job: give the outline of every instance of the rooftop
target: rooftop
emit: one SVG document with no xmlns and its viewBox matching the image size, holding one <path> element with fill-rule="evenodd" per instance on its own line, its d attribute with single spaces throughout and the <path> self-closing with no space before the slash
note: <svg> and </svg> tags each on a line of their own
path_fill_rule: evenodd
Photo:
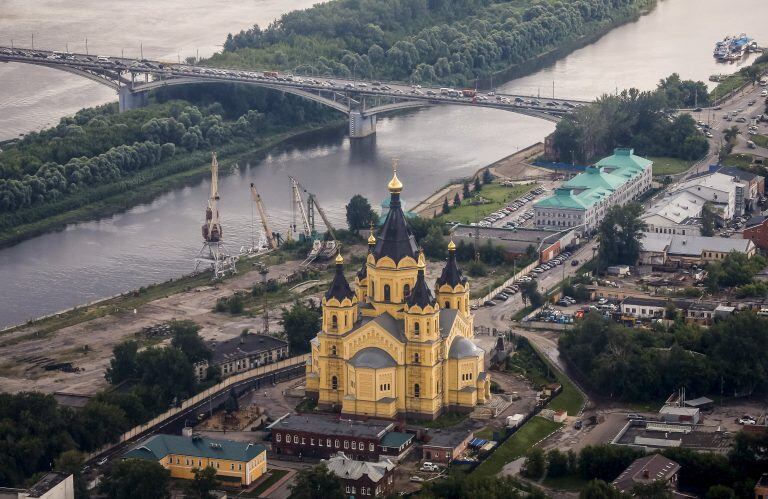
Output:
<svg viewBox="0 0 768 499">
<path fill-rule="evenodd" d="M 319 415 L 307 414 L 296 415 L 286 414 L 268 426 L 270 430 L 294 430 L 320 434 L 380 439 L 388 432 L 394 428 L 394 424 L 388 421 L 370 420 L 364 422 Z"/>
<path fill-rule="evenodd" d="M 287 347 L 288 343 L 280 339 L 271 336 L 259 334 L 249 334 L 240 336 L 218 343 L 212 343 L 213 354 L 212 363 L 216 364 L 245 357 L 280 348 Z"/>
<path fill-rule="evenodd" d="M 252 443 L 227 440 L 216 440 L 200 436 L 187 437 L 175 435 L 158 434 L 144 440 L 132 448 L 123 455 L 123 459 L 144 459 L 158 461 L 169 455 L 177 455 L 229 460 L 233 461 L 248 462 L 267 450 L 264 446 Z"/>
<path fill-rule="evenodd" d="M 659 414 L 667 414 L 687 416 L 693 416 L 699 414 L 700 410 L 697 408 L 687 407 L 683 407 L 671 405 L 665 405 L 660 409 Z"/>
<path fill-rule="evenodd" d="M 410 433 L 398 432 L 393 431 L 386 434 L 383 438 L 381 442 L 381 447 L 395 448 L 399 448 L 404 445 L 413 440 L 414 435 Z"/>
<path fill-rule="evenodd" d="M 353 460 L 340 453 L 324 461 L 330 471 L 340 478 L 352 480 L 357 480 L 366 475 L 372 482 L 377 483 L 384 478 L 387 472 L 394 469 L 395 465 L 387 459 L 377 463 Z"/>
<path fill-rule="evenodd" d="M 440 430 L 431 433 L 431 438 L 425 445 L 433 447 L 455 448 L 464 441 L 473 437 L 473 432 L 469 431 L 463 431 L 459 430 L 453 431 Z"/>
<path fill-rule="evenodd" d="M 732 438 L 726 433 L 717 430 L 718 426 L 711 426 L 648 422 L 638 422 L 634 423 L 627 423 L 611 443 L 646 449 L 644 450 L 678 447 L 702 451 L 709 451 L 725 453 L 731 448 Z"/>
<path fill-rule="evenodd" d="M 622 302 L 623 305 L 650 306 L 648 307 L 666 307 L 669 301 L 655 298 L 647 298 L 630 296 L 630 297 L 625 298 Z"/>
<path fill-rule="evenodd" d="M 43 476 L 30 488 L 26 490 L 27 497 L 34 498 L 41 497 L 72 475 L 67 473 L 53 472 L 48 472 Z"/>
<path fill-rule="evenodd" d="M 621 473 L 612 483 L 615 488 L 622 492 L 626 492 L 630 490 L 637 484 L 645 484 L 657 481 L 668 481 L 681 469 L 679 464 L 659 454 L 654 454 L 642 457 L 636 460 Z"/>
<path fill-rule="evenodd" d="M 754 245 L 749 239 L 742 239 L 688 235 L 682 235 L 650 233 L 645 233 L 642 241 L 643 251 L 665 251 L 670 254 L 688 256 L 699 256 L 705 251 L 724 253 L 728 253 L 732 251 L 747 253 L 751 250 Z"/>
<path fill-rule="evenodd" d="M 708 201 L 700 196 L 688 191 L 681 191 L 663 197 L 653 204 L 650 208 L 646 210 L 642 217 L 644 220 L 655 216 L 659 216 L 676 224 L 685 224 L 688 219 L 695 219 L 700 217 L 703 205 Z"/>
</svg>

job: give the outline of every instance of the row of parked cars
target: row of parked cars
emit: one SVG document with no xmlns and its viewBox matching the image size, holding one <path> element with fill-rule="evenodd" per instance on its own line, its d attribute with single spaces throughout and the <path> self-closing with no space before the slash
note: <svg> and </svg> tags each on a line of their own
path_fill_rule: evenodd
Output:
<svg viewBox="0 0 768 499">
<path fill-rule="evenodd" d="M 506 217 L 519 210 L 538 196 L 545 192 L 543 188 L 537 187 L 499 210 L 490 214 L 477 224 L 482 227 L 490 227 L 493 223 Z M 515 227 L 521 225 L 534 216 L 533 210 L 527 210 L 514 220 L 506 223 L 505 227 Z"/>
<path fill-rule="evenodd" d="M 571 252 L 565 252 L 533 269 L 532 272 L 537 275 L 542 273 L 553 268 L 562 264 L 572 256 Z M 578 266 L 578 260 L 573 260 L 571 263 L 572 266 Z"/>
<path fill-rule="evenodd" d="M 500 301 L 507 301 L 510 297 L 519 292 L 522 285 L 535 279 L 538 275 L 563 263 L 572 256 L 571 252 L 564 252 L 553 259 L 533 269 L 529 274 L 522 276 L 516 280 L 510 285 L 505 288 L 490 300 L 484 302 L 484 306 L 496 306 L 495 300 Z M 578 260 L 574 260 L 574 265 L 578 264 Z"/>
</svg>

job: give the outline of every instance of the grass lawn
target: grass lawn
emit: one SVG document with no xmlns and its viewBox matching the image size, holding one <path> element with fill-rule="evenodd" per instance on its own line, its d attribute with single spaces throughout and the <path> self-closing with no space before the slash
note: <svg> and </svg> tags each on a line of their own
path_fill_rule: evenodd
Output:
<svg viewBox="0 0 768 499">
<path fill-rule="evenodd" d="M 466 224 L 471 223 L 476 221 L 477 215 L 481 219 L 487 215 L 497 210 L 504 205 L 518 198 L 522 195 L 537 187 L 537 185 L 523 185 L 505 186 L 495 183 L 482 186 L 480 196 L 490 202 L 477 207 L 471 203 L 471 200 L 463 200 L 461 206 L 456 208 L 452 208 L 449 213 L 439 217 L 446 221 L 454 221 Z M 451 206 L 453 199 L 448 199 Z"/>
<path fill-rule="evenodd" d="M 648 159 L 653 160 L 653 176 L 662 176 L 679 174 L 687 170 L 693 165 L 694 161 L 665 157 L 649 157 Z"/>
<path fill-rule="evenodd" d="M 580 491 L 590 482 L 577 475 L 564 475 L 564 476 L 553 478 L 546 477 L 543 481 L 543 485 L 548 488 L 558 490 Z"/>
<path fill-rule="evenodd" d="M 554 371 L 557 377 L 559 382 L 562 386 L 562 391 L 546 406 L 550 409 L 558 411 L 566 410 L 570 416 L 576 416 L 584 403 L 584 399 L 581 393 L 566 376 L 562 375 L 559 371 Z"/>
<path fill-rule="evenodd" d="M 548 435 L 563 425 L 537 416 L 527 422 L 514 434 L 502 444 L 482 463 L 477 467 L 474 473 L 481 476 L 493 476 L 500 472 L 504 465 L 524 455 L 534 444 Z"/>
<path fill-rule="evenodd" d="M 723 160 L 722 164 L 726 166 L 731 166 L 739 168 L 747 168 L 751 165 L 753 160 L 753 156 L 748 154 L 730 154 Z"/>
<path fill-rule="evenodd" d="M 764 147 L 768 147 L 768 136 L 759 134 L 749 136 L 749 140 L 752 140 L 757 146 Z"/>
<path fill-rule="evenodd" d="M 269 471 L 269 476 L 260 484 L 256 488 L 251 491 L 247 493 L 247 497 L 258 497 L 266 490 L 287 474 L 288 472 L 287 470 L 277 469 L 273 469 Z"/>
<path fill-rule="evenodd" d="M 492 426 L 488 426 L 474 433 L 474 437 L 488 440 L 492 440 L 494 432 Z"/>
</svg>

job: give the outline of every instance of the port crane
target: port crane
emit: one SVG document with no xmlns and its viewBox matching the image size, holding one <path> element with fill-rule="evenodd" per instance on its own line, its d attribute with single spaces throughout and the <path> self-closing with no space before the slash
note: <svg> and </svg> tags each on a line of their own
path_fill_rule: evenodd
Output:
<svg viewBox="0 0 768 499">
<path fill-rule="evenodd" d="M 271 250 L 277 249 L 280 243 L 280 234 L 272 231 L 268 215 L 261 197 L 254 183 L 250 183 L 250 188 L 252 204 L 251 206 L 252 230 L 252 246 L 248 252 L 260 252 L 264 248 Z M 263 233 L 257 245 L 253 234 L 254 216 L 253 209 L 255 207 L 260 219 Z"/>
<path fill-rule="evenodd" d="M 296 217 L 300 217 L 303 231 L 299 234 L 300 240 L 312 240 L 312 247 L 307 258 L 302 265 L 307 265 L 319 257 L 324 258 L 330 257 L 337 251 L 338 245 L 336 238 L 335 231 L 326 214 L 320 205 L 315 194 L 310 192 L 300 184 L 296 178 L 289 176 L 291 186 L 293 202 L 292 210 L 293 222 L 292 231 L 297 232 Z M 332 239 L 329 241 L 322 241 L 319 236 L 315 226 L 315 210 L 319 214 L 329 233 Z M 307 202 L 306 207 L 303 201 L 302 192 L 307 193 Z"/>
<path fill-rule="evenodd" d="M 196 260 L 196 271 L 202 266 L 208 266 L 212 271 L 214 280 L 236 271 L 236 258 L 228 253 L 223 242 L 223 232 L 220 220 L 218 203 L 220 199 L 218 191 L 218 165 L 216 153 L 211 152 L 211 185 L 209 198 L 205 213 L 205 221 L 202 226 L 203 245 Z"/>
</svg>

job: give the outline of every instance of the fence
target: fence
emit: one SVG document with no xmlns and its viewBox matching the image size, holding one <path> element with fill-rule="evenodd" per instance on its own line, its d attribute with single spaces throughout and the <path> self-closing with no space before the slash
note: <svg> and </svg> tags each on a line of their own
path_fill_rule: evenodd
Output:
<svg viewBox="0 0 768 499">
<path fill-rule="evenodd" d="M 519 271 L 499 286 L 484 296 L 479 298 L 475 299 L 473 305 L 480 307 L 485 301 L 489 300 L 502 291 L 506 287 L 514 283 L 514 281 L 527 274 L 539 265 L 540 261 L 538 259 L 533 262 Z"/>
<path fill-rule="evenodd" d="M 309 353 L 298 356 L 264 366 L 258 367 L 245 372 L 230 376 L 220 383 L 201 392 L 186 400 L 179 406 L 172 408 L 149 421 L 133 428 L 122 434 L 116 442 L 106 445 L 90 454 L 88 460 L 92 459 L 116 446 L 134 438 L 175 416 L 193 407 L 203 401 L 218 394 L 233 385 L 274 372 L 306 363 Z"/>
</svg>

